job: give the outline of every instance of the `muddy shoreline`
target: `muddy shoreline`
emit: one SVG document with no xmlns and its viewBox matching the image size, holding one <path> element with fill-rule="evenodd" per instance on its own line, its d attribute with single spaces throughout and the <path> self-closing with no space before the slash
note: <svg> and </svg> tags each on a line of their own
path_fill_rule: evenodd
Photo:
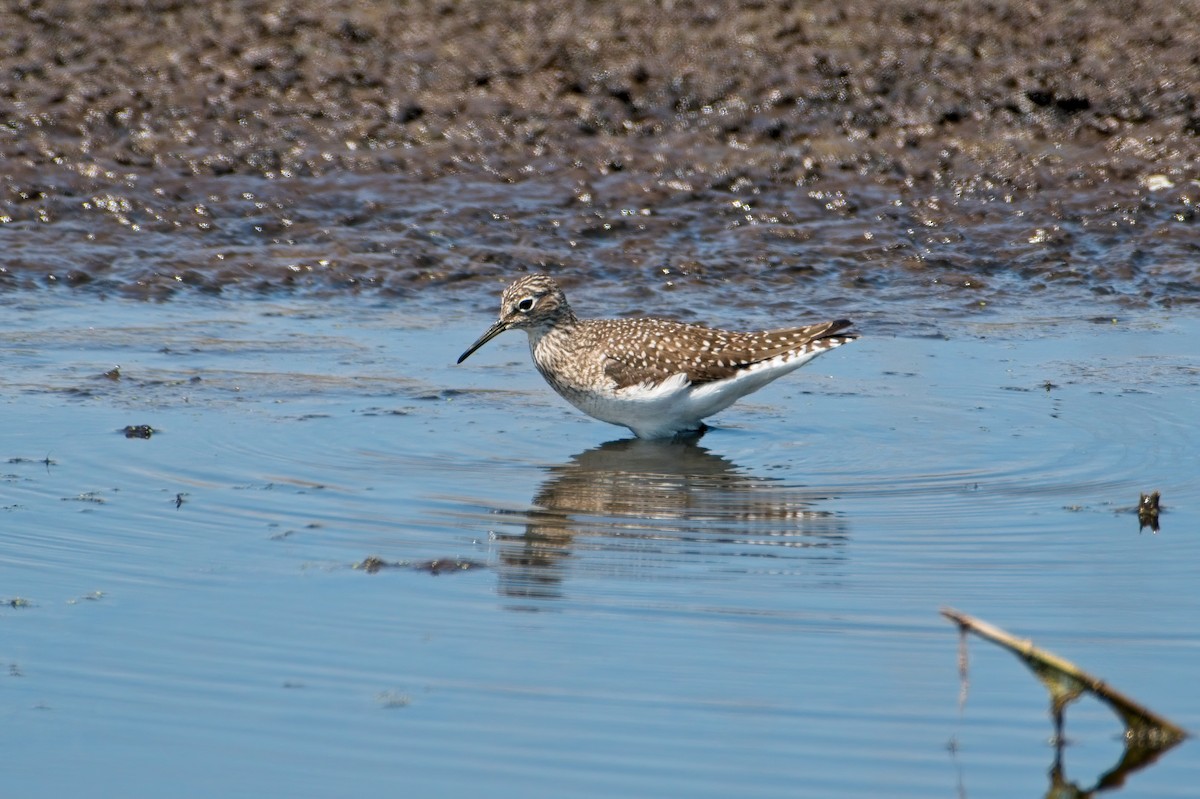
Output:
<svg viewBox="0 0 1200 799">
<path fill-rule="evenodd" d="M 915 300 L 930 292 L 950 312 L 1045 292 L 1122 307 L 1166 307 L 1200 301 L 1196 206 L 1200 199 L 1200 36 L 1193 4 L 1000 2 L 988 3 L 854 2 L 837 8 L 784 2 L 622 4 L 613 2 L 500 4 L 68 2 L 18 2 L 0 12 L 1 288 L 68 285 L 154 299 L 188 291 L 377 290 L 403 295 L 500 280 L 524 269 L 545 269 L 614 284 L 637 277 L 649 293 L 724 280 L 764 293 L 799 284 L 815 304 Z"/>
</svg>

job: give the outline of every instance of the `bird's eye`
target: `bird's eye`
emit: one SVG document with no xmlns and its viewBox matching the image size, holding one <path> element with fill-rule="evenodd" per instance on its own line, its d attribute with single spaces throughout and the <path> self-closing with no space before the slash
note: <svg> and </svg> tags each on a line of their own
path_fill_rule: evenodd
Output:
<svg viewBox="0 0 1200 799">
<path fill-rule="evenodd" d="M 517 303 L 516 308 L 522 312 L 529 312 L 533 307 L 535 303 L 534 299 L 531 297 L 526 297 Z"/>
</svg>

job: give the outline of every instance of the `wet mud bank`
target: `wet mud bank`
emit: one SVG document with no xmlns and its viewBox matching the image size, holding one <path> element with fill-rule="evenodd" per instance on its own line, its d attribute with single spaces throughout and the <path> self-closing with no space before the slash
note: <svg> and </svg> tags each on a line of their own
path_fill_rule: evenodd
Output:
<svg viewBox="0 0 1200 799">
<path fill-rule="evenodd" d="M 493 284 L 525 269 L 546 269 L 614 289 L 632 281 L 626 299 L 685 312 L 688 293 L 731 282 L 734 304 L 766 303 L 785 288 L 814 306 L 901 307 L 952 314 L 1030 303 L 1072 301 L 1080 314 L 1178 306 L 1200 300 L 1196 203 L 1200 201 L 1200 41 L 1191 7 L 1154 3 L 988 3 L 854 2 L 837 7 L 783 2 L 625 4 L 612 2 L 501 4 L 71 2 L 17 2 L 0 11 L 0 247 L 0 287 L 76 286 L 99 292 L 159 299 L 190 291 L 377 291 L 411 297 L 429 292 L 491 304 Z"/>
</svg>

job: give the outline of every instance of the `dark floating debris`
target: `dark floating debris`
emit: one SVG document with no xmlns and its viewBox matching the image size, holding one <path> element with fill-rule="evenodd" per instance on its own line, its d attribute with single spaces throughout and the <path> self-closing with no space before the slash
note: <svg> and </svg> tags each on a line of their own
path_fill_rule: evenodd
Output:
<svg viewBox="0 0 1200 799">
<path fill-rule="evenodd" d="M 140 439 L 149 439 L 156 431 L 149 425 L 144 424 L 142 425 L 128 425 L 122 431 L 127 439 L 139 438 Z"/>
<path fill-rule="evenodd" d="M 448 558 L 417 562 L 405 561 L 388 562 L 376 556 L 369 556 L 361 562 L 354 564 L 353 568 L 362 570 L 370 574 L 376 573 L 383 569 L 399 568 L 425 572 L 435 575 L 468 571 L 486 568 L 486 564 L 468 559 Z"/>
<path fill-rule="evenodd" d="M 1155 533 L 1159 532 L 1160 491 L 1154 491 L 1148 494 L 1141 492 L 1137 510 L 1139 525 L 1139 532 L 1148 527 Z"/>
<path fill-rule="evenodd" d="M 37 459 L 32 459 L 21 457 L 12 457 L 7 460 L 7 463 L 12 464 L 36 463 L 45 465 L 47 468 L 58 465 L 57 462 L 51 459 L 48 454 L 45 458 Z"/>
<path fill-rule="evenodd" d="M 369 556 L 361 562 L 354 564 L 353 568 L 362 570 L 370 574 L 376 573 L 382 569 L 400 567 L 404 564 L 398 563 L 390 563 L 381 559 L 376 556 Z"/>
<path fill-rule="evenodd" d="M 411 564 L 412 568 L 419 571 L 424 571 L 434 575 L 445 573 L 470 571 L 485 568 L 487 564 L 477 561 L 462 559 L 438 559 Z"/>
<path fill-rule="evenodd" d="M 941 614 L 958 625 L 961 634 L 959 664 L 963 687 L 960 702 L 965 702 L 968 680 L 966 644 L 966 633 L 971 632 L 1012 652 L 1023 661 L 1050 693 L 1050 709 L 1055 725 L 1056 760 L 1051 773 L 1052 779 L 1061 779 L 1064 715 L 1067 706 L 1086 693 L 1111 707 L 1125 725 L 1123 757 L 1118 764 L 1101 776 L 1093 791 L 1120 786 L 1129 774 L 1154 762 L 1159 756 L 1189 737 L 1186 731 L 1107 685 L 1104 681 L 1084 671 L 1069 661 L 1034 646 L 1030 640 L 1016 638 L 1007 632 L 984 621 L 949 608 L 942 608 Z"/>
<path fill-rule="evenodd" d="M 117 381 L 121 379 L 121 375 L 120 366 L 118 365 L 102 374 L 102 377 L 110 380 Z"/>
</svg>

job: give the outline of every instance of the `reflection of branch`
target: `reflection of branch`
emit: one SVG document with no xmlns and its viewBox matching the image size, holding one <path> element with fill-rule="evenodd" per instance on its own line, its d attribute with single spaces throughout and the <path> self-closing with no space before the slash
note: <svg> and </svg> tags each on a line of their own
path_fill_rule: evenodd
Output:
<svg viewBox="0 0 1200 799">
<path fill-rule="evenodd" d="M 1183 740 L 1188 734 L 1181 728 L 1110 687 L 1101 680 L 1083 671 L 1069 661 L 1037 648 L 1028 640 L 1018 639 L 1001 629 L 981 620 L 945 607 L 941 614 L 956 623 L 964 634 L 970 631 L 1011 651 L 1025 662 L 1051 694 L 1051 707 L 1061 740 L 1062 715 L 1066 706 L 1085 692 L 1090 693 L 1110 706 L 1125 721 L 1127 745 L 1141 749 L 1164 750 Z"/>
<path fill-rule="evenodd" d="M 1178 738 L 1160 746 L 1139 745 L 1128 740 L 1121 761 L 1098 779 L 1094 791 L 1109 790 L 1123 786 L 1128 775 L 1154 763 L 1165 751 L 1183 739 Z"/>
</svg>

